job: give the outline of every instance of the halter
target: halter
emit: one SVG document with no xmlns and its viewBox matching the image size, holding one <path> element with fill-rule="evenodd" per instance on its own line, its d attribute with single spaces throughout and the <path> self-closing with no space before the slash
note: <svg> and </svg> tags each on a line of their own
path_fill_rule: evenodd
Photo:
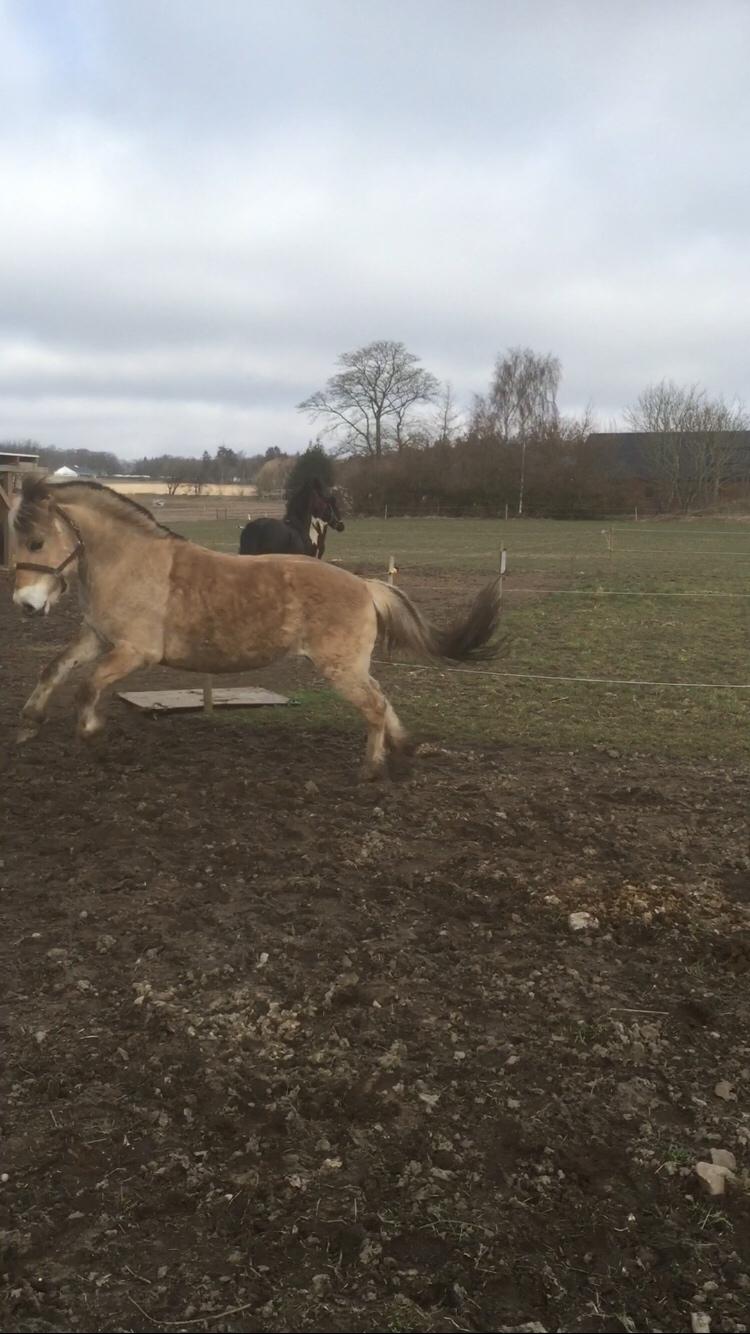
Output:
<svg viewBox="0 0 750 1334">
<path fill-rule="evenodd" d="M 15 570 L 32 570 L 48 574 L 61 579 L 64 570 L 86 550 L 81 533 L 75 521 L 71 518 L 57 505 L 52 503 L 51 508 L 54 513 L 58 514 L 71 529 L 76 537 L 76 545 L 66 558 L 55 567 L 43 563 L 25 562 L 16 562 Z"/>
<path fill-rule="evenodd" d="M 323 503 L 324 513 L 318 514 L 314 514 L 311 510 L 311 521 L 325 525 L 325 527 L 334 527 L 341 522 L 332 494 L 327 496 L 319 493 L 320 498 Z"/>
</svg>

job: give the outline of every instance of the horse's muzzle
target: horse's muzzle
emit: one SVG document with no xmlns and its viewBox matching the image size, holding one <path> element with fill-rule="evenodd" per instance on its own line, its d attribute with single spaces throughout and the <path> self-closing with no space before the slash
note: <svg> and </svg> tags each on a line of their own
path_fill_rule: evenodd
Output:
<svg viewBox="0 0 750 1334">
<path fill-rule="evenodd" d="M 337 532 L 343 532 L 345 529 L 345 524 L 340 521 L 333 524 L 332 525 Z"/>
</svg>

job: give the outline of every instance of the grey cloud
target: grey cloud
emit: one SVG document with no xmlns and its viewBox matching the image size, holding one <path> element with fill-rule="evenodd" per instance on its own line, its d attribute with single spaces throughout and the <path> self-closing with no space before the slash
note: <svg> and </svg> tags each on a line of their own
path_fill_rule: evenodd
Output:
<svg viewBox="0 0 750 1334">
<path fill-rule="evenodd" d="M 745 70 L 750 9 L 740 3 L 609 3 L 386 0 L 369 8 L 336 0 L 282 0 L 278 3 L 117 0 L 0 1 L 0 39 L 7 54 L 0 89 L 0 384 L 3 431 L 91 445 L 109 435 L 133 455 L 174 436 L 199 453 L 212 431 L 232 430 L 236 447 L 302 446 L 312 431 L 293 406 L 332 373 L 338 352 L 380 336 L 402 339 L 467 402 L 485 386 L 497 351 L 519 341 L 561 356 L 563 406 L 578 410 L 591 399 L 605 418 L 620 414 L 647 381 L 666 375 L 704 381 L 712 391 L 750 396 L 745 362 L 750 188 L 743 166 L 750 119 Z"/>
</svg>

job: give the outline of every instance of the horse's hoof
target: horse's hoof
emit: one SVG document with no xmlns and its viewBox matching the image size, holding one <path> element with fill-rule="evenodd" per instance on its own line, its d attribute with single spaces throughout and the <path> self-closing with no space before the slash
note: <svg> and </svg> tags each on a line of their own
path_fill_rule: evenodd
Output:
<svg viewBox="0 0 750 1334">
<path fill-rule="evenodd" d="M 97 744 L 101 738 L 104 730 L 104 725 L 100 723 L 79 724 L 76 733 L 79 741 L 83 742 L 88 746 L 93 746 Z"/>
<path fill-rule="evenodd" d="M 384 763 L 376 765 L 365 763 L 360 770 L 360 775 L 363 781 L 370 782 L 383 782 L 387 780 L 388 776 Z"/>
<path fill-rule="evenodd" d="M 37 736 L 40 729 L 38 725 L 25 722 L 20 726 L 16 735 L 16 744 L 23 744 Z"/>
</svg>

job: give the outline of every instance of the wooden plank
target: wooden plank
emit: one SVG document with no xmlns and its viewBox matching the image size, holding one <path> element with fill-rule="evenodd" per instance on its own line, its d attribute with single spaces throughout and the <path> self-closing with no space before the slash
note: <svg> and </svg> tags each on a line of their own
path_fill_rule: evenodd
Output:
<svg viewBox="0 0 750 1334">
<path fill-rule="evenodd" d="M 179 690 L 126 692 L 119 693 L 119 698 L 142 710 L 152 712 L 164 712 L 201 710 L 204 706 L 204 693 L 202 687 Z M 213 707 L 248 707 L 285 705 L 289 703 L 287 697 L 256 687 L 213 688 Z"/>
</svg>

